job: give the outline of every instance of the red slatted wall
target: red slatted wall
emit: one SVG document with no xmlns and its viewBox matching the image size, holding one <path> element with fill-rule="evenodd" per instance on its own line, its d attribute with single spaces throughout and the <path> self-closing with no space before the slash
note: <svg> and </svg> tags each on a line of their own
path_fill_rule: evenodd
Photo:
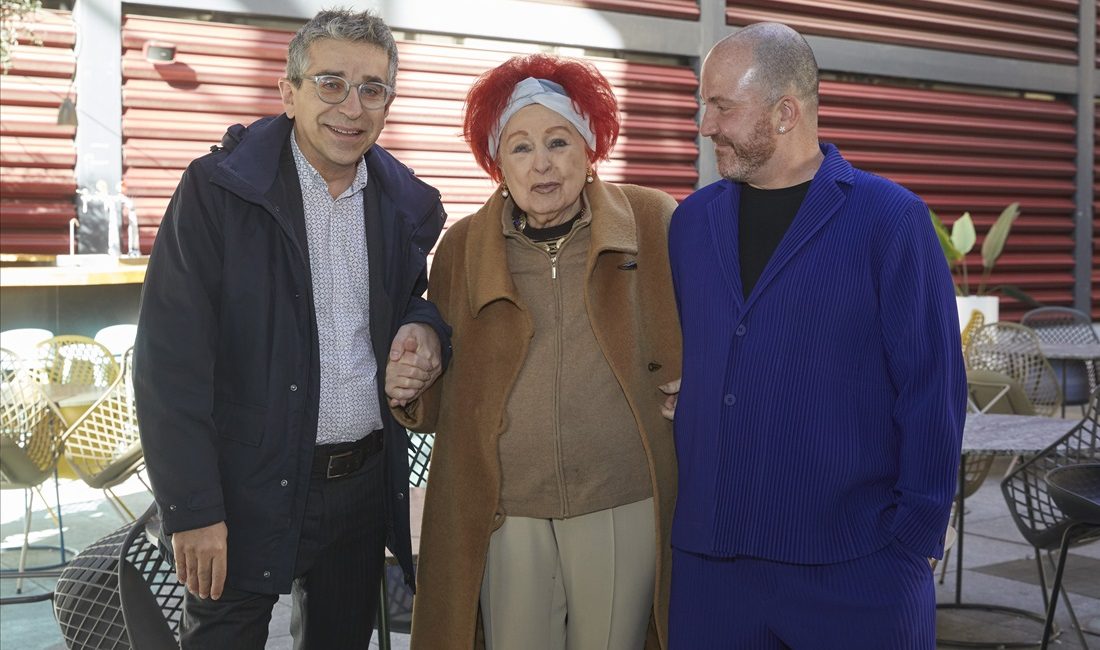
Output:
<svg viewBox="0 0 1100 650">
<path fill-rule="evenodd" d="M 146 251 L 185 164 L 218 142 L 227 125 L 250 122 L 260 116 L 282 112 L 275 82 L 284 70 L 286 46 L 292 32 L 237 25 L 130 16 L 123 18 L 123 96 L 124 176 L 127 193 L 135 198 L 142 225 L 142 249 Z M 493 189 L 475 164 L 459 134 L 463 95 L 476 75 L 509 57 L 513 52 L 401 41 L 398 93 L 380 142 L 440 191 L 452 220 L 465 215 L 480 205 Z M 681 199 L 691 192 L 696 182 L 695 99 L 697 84 L 692 68 L 612 59 L 592 59 L 616 88 L 624 118 L 623 132 L 612 160 L 600 167 L 603 179 L 656 186 Z M 175 63 L 155 65 L 144 60 L 140 49 L 146 40 L 167 41 L 178 45 Z"/>
<path fill-rule="evenodd" d="M 76 213 L 74 204 L 76 155 L 74 141 L 75 127 L 55 124 L 61 100 L 72 90 L 71 81 L 75 72 L 75 29 L 70 12 L 40 10 L 29 22 L 32 36 L 22 32 L 13 53 L 12 66 L 6 75 L 0 75 L 0 253 L 60 253 L 68 251 L 68 222 Z"/>
<path fill-rule="evenodd" d="M 531 0 L 534 1 L 568 5 L 594 9 L 693 20 L 699 20 L 700 12 L 697 0 Z"/>
<path fill-rule="evenodd" d="M 743 25 L 763 21 L 781 21 L 806 34 L 898 44 L 1010 58 L 1069 64 L 1077 62 L 1078 0 L 898 0 L 883 2 L 879 0 L 727 0 L 727 25 Z"/>
<path fill-rule="evenodd" d="M 1018 200 L 1022 209 L 991 283 L 1016 285 L 1044 304 L 1072 305 L 1075 147 L 1075 111 L 1068 102 L 969 94 L 964 92 L 907 88 L 883 84 L 822 81 L 821 139 L 836 143 L 852 164 L 895 180 L 921 196 L 949 225 L 966 210 L 974 216 L 980 238 L 968 267 L 973 288 L 982 273 L 979 249 L 983 236 L 1002 208 Z M 1001 298 L 1002 319 L 1015 320 L 1027 308 L 1013 299 Z"/>
<path fill-rule="evenodd" d="M 1094 321 L 1100 320 L 1100 260 L 1097 256 L 1097 252 L 1100 251 L 1100 103 L 1096 103 L 1094 117 L 1094 190 L 1092 207 L 1093 211 L 1093 235 L 1091 253 L 1092 268 L 1091 287 L 1091 307 L 1092 317 Z"/>
</svg>

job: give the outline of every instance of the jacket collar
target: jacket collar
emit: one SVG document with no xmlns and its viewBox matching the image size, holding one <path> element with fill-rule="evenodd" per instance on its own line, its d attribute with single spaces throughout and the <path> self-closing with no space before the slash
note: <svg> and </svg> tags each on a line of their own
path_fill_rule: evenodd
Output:
<svg viewBox="0 0 1100 650">
<path fill-rule="evenodd" d="M 519 293 L 509 273 L 505 243 L 500 217 L 506 201 L 495 190 L 487 203 L 471 216 L 464 257 L 467 288 L 471 312 L 476 316 L 487 304 L 503 299 L 520 305 Z M 633 211 L 626 196 L 618 187 L 596 178 L 594 182 L 586 186 L 584 191 L 591 210 L 591 236 L 587 265 L 590 274 L 599 255 L 606 252 L 638 253 L 637 234 Z"/>
<path fill-rule="evenodd" d="M 284 114 L 263 118 L 246 127 L 238 124 L 229 128 L 222 140 L 222 145 L 229 153 L 217 167 L 244 184 L 244 188 L 268 197 L 278 175 L 280 156 L 293 128 L 293 121 Z M 415 227 L 419 226 L 426 215 L 431 215 L 439 199 L 439 192 L 413 175 L 406 166 L 395 159 L 388 151 L 375 144 L 365 154 L 369 176 L 398 212 Z"/>
<path fill-rule="evenodd" d="M 840 209 L 854 180 L 854 169 L 841 155 L 834 145 L 824 143 L 819 145 L 824 158 L 791 225 L 768 262 L 744 305 L 746 310 L 781 270 Z M 738 304 L 743 300 L 740 272 L 738 229 L 741 184 L 726 180 L 724 189 L 716 194 L 706 206 L 712 232 L 732 229 L 733 250 L 719 255 L 723 272 Z M 715 245 L 721 239 L 714 237 Z"/>
</svg>

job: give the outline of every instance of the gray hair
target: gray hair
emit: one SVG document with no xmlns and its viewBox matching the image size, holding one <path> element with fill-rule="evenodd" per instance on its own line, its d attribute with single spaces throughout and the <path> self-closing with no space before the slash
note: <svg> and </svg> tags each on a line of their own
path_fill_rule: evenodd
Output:
<svg viewBox="0 0 1100 650">
<path fill-rule="evenodd" d="M 289 45 L 286 69 L 286 77 L 296 86 L 300 86 L 309 64 L 308 49 L 317 40 L 330 39 L 377 45 L 387 53 L 389 61 L 388 79 L 386 83 L 395 88 L 398 65 L 398 52 L 395 40 L 389 28 L 381 17 L 370 11 L 356 12 L 343 8 L 334 8 L 320 11 L 296 33 Z"/>
<path fill-rule="evenodd" d="M 769 102 L 774 103 L 791 90 L 802 99 L 815 114 L 819 100 L 819 70 L 813 51 L 803 36 L 793 29 L 781 23 L 755 23 L 744 28 L 729 37 L 730 42 L 742 44 L 751 47 L 755 64 L 760 74 L 757 79 Z"/>
</svg>

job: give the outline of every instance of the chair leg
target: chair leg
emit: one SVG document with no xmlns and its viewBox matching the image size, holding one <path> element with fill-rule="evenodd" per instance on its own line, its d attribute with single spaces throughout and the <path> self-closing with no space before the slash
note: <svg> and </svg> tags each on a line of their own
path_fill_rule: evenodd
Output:
<svg viewBox="0 0 1100 650">
<path fill-rule="evenodd" d="M 127 523 L 135 521 L 136 517 L 133 513 L 117 495 L 109 488 L 104 488 L 103 491 L 108 498 L 108 501 L 120 516 Z"/>
<path fill-rule="evenodd" d="M 55 512 L 53 508 L 42 492 L 40 486 L 36 486 L 33 488 L 43 502 L 49 514 L 56 524 L 60 525 L 58 516 Z"/>
<path fill-rule="evenodd" d="M 26 557 L 29 547 L 29 535 L 31 526 L 31 522 L 33 502 L 33 492 L 29 489 L 24 489 L 25 512 L 24 513 L 24 532 L 23 543 L 20 554 L 18 570 L 20 574 L 24 573 L 26 566 Z M 22 594 L 22 587 L 24 578 L 20 575 L 16 583 L 16 594 Z"/>
<path fill-rule="evenodd" d="M 1077 636 L 1082 648 L 1088 648 L 1089 646 L 1085 638 L 1068 593 L 1065 587 L 1064 583 L 1056 583 L 1052 591 L 1057 590 L 1061 591 L 1063 601 L 1067 612 L 1076 631 Z M 1068 547 L 1059 554 L 1059 564 L 1064 564 L 1067 560 L 1062 559 L 1068 551 Z M 1067 534 L 1075 527 L 1071 526 L 1067 530 Z M 1051 564 L 1056 565 L 1051 555 Z"/>
<path fill-rule="evenodd" d="M 391 645 L 389 625 L 388 602 L 385 565 L 380 582 L 380 590 L 378 610 L 377 616 L 378 620 L 378 644 L 379 650 L 391 650 Z"/>
<path fill-rule="evenodd" d="M 1058 606 L 1058 591 L 1066 592 L 1062 586 L 1062 576 L 1066 569 L 1066 553 L 1069 549 L 1069 532 L 1075 528 L 1071 525 L 1062 536 L 1062 547 L 1058 552 L 1058 563 L 1054 573 L 1054 587 L 1051 593 L 1051 602 L 1046 609 L 1046 625 L 1043 629 L 1043 642 L 1039 650 L 1046 650 L 1051 642 L 1051 632 L 1054 628 L 1054 616 Z M 1069 603 L 1069 596 L 1066 596 L 1066 603 Z M 1088 648 L 1087 642 L 1082 648 Z M 1046 593 L 1045 586 L 1042 593 Z M 1077 632 L 1080 634 L 1080 627 Z"/>
<path fill-rule="evenodd" d="M 1035 551 L 1035 555 L 1043 600 L 1043 605 L 1044 611 L 1048 610 L 1050 606 L 1050 602 L 1048 594 L 1045 569 L 1040 550 L 1036 547 Z"/>
<path fill-rule="evenodd" d="M 951 547 L 945 550 L 944 556 L 940 570 L 939 584 L 943 585 L 945 581 L 945 577 L 952 549 Z M 958 531 L 959 509 L 960 506 L 954 509 L 951 517 L 952 521 L 952 525 Z"/>
<path fill-rule="evenodd" d="M 65 565 L 69 561 L 66 557 L 66 548 L 64 538 L 65 531 L 62 518 L 62 510 L 60 497 L 59 478 L 59 472 L 57 463 L 55 463 L 53 473 L 55 492 L 55 496 L 57 507 L 56 519 L 58 526 L 60 561 L 60 565 Z"/>
<path fill-rule="evenodd" d="M 134 473 L 134 474 L 143 485 L 148 492 L 152 493 L 152 488 L 142 475 L 142 472 L 146 470 L 143 466 L 142 468 Z"/>
</svg>

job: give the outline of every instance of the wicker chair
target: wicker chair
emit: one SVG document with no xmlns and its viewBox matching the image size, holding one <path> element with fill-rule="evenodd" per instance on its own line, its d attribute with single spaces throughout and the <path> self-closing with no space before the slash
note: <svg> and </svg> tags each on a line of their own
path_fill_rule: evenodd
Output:
<svg viewBox="0 0 1100 650">
<path fill-rule="evenodd" d="M 104 392 L 118 376 L 119 366 L 111 352 L 91 338 L 80 336 L 56 336 L 40 343 L 36 350 L 35 374 L 48 398 L 56 405 L 67 423 L 71 424 Z"/>
<path fill-rule="evenodd" d="M 67 461 L 81 479 L 91 487 L 103 490 L 112 505 L 124 520 L 134 520 L 134 515 L 111 489 L 143 469 L 144 463 L 135 409 L 132 379 L 132 348 L 123 355 L 123 369 L 101 398 L 71 425 L 64 435 L 64 454 Z"/>
<path fill-rule="evenodd" d="M 985 318 L 983 314 L 980 310 L 975 309 L 972 312 L 966 324 L 961 333 L 961 339 L 964 351 L 969 344 L 969 342 L 975 333 L 985 325 Z"/>
<path fill-rule="evenodd" d="M 4 571 L 4 578 L 17 578 L 16 592 L 21 594 L 23 581 L 27 571 L 26 561 L 28 550 L 58 550 L 61 562 L 52 565 L 34 567 L 35 570 L 55 568 L 67 562 L 59 499 L 56 513 L 41 491 L 41 485 L 54 475 L 61 452 L 62 433 L 64 425 L 60 415 L 42 393 L 38 384 L 14 352 L 0 348 L 0 365 L 3 369 L 3 380 L 0 386 L 0 489 L 24 489 L 25 514 L 23 539 L 17 571 Z M 59 546 L 31 546 L 29 542 L 35 492 L 40 497 L 58 527 Z M 39 595 L 4 599 L 3 603 L 32 602 L 49 598 L 49 592 Z"/>
<path fill-rule="evenodd" d="M 1013 323 L 996 322 L 984 326 L 973 335 L 966 349 L 966 360 L 968 369 L 994 371 L 1008 376 L 1020 384 L 1037 414 L 1052 416 L 1058 414 L 1062 404 L 1063 397 L 1055 372 L 1041 352 L 1040 341 L 1035 332 L 1029 328 Z"/>
<path fill-rule="evenodd" d="M 1059 549 L 1064 540 L 1068 548 L 1100 537 L 1100 529 L 1093 527 L 1078 527 L 1067 533 L 1074 521 L 1064 513 L 1051 496 L 1046 479 L 1048 472 L 1061 466 L 1100 462 L 1100 426 L 1097 401 L 1100 391 L 1091 400 L 1086 416 L 1063 437 L 1031 458 L 1010 468 L 1001 484 L 1003 494 L 1013 519 L 1027 542 L 1033 546 L 1043 593 L 1045 611 L 1050 605 L 1045 572 L 1041 552 L 1045 550 L 1053 563 L 1053 551 Z M 1075 614 L 1063 587 L 1061 591 L 1083 647 L 1089 647 L 1085 641 Z"/>
<path fill-rule="evenodd" d="M 185 587 L 177 581 L 175 573 L 157 539 L 160 527 L 154 503 L 137 521 L 126 525 L 96 542 L 77 555 L 58 580 L 54 598 L 54 612 L 67 646 L 73 650 L 165 650 L 178 647 L 178 637 Z"/>
<path fill-rule="evenodd" d="M 1100 343 L 1100 339 L 1093 329 L 1088 315 L 1074 309 L 1063 307 L 1044 307 L 1029 311 L 1022 317 L 1021 324 L 1033 329 L 1042 343 L 1094 344 Z M 1064 396 L 1064 404 L 1080 406 L 1082 410 L 1086 409 L 1089 397 L 1100 384 L 1098 380 L 1098 364 L 1092 360 L 1079 361 L 1055 359 L 1050 362 L 1061 382 Z"/>
<path fill-rule="evenodd" d="M 413 593 L 404 581 L 403 571 L 394 558 L 388 556 L 383 575 L 381 596 L 378 615 L 379 650 L 390 650 L 390 629 L 396 629 L 406 632 L 410 630 Z M 414 500 L 412 493 L 416 491 L 423 491 L 427 484 L 431 452 L 434 441 L 434 434 L 423 435 L 409 432 L 408 455 L 409 463 L 410 503 Z M 412 522 L 414 532 L 419 530 L 419 521 Z"/>
</svg>

